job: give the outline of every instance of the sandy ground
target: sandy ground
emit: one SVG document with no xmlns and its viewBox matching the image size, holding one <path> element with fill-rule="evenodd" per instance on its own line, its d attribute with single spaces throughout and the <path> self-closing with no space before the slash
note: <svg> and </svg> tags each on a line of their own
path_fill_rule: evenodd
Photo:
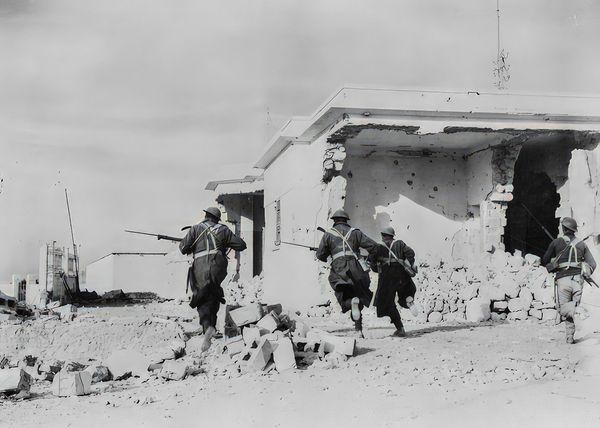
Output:
<svg viewBox="0 0 600 428">
<path fill-rule="evenodd" d="M 389 337 L 393 330 L 386 322 L 366 314 L 366 339 L 359 339 L 356 355 L 334 368 L 309 368 L 282 373 L 256 373 L 237 376 L 203 374 L 177 382 L 132 379 L 112 383 L 109 390 L 83 397 L 55 398 L 43 387 L 36 398 L 21 402 L 0 402 L 0 426 L 19 427 L 41 426 L 54 427 L 76 426 L 99 427 L 225 426 L 230 427 L 323 427 L 386 426 L 429 427 L 447 426 L 476 427 L 537 427 L 600 427 L 600 292 L 587 288 L 583 300 L 590 317 L 578 324 L 578 343 L 571 346 L 564 343 L 563 325 L 557 326 L 526 322 L 499 324 L 422 326 L 408 324 L 409 337 L 402 339 Z M 339 315 L 326 318 L 309 318 L 312 325 L 342 335 L 352 334 L 349 323 Z M 121 316 L 136 318 L 157 307 L 122 311 Z M 98 383 L 94 389 L 105 387 Z"/>
</svg>

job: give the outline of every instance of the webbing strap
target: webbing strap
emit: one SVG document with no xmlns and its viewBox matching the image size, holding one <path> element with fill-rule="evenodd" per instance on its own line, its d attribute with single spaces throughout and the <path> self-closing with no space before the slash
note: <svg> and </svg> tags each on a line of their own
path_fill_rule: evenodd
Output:
<svg viewBox="0 0 600 428">
<path fill-rule="evenodd" d="M 353 228 L 349 228 L 351 229 L 344 235 L 336 229 L 332 227 L 330 230 L 332 231 L 342 239 L 342 252 L 346 253 L 346 247 L 347 245 L 349 251 L 350 251 L 352 256 L 358 261 L 359 259 L 352 249 L 348 241 L 348 239 L 351 233 L 355 230 L 357 229 Z M 338 254 L 340 253 L 335 253 Z M 340 257 L 342 256 L 337 256 Z"/>
<path fill-rule="evenodd" d="M 341 251 L 332 255 L 332 259 L 334 260 L 341 257 L 348 256 L 354 256 L 356 255 L 352 252 L 345 251 Z"/>
<path fill-rule="evenodd" d="M 205 250 L 195 253 L 194 254 L 194 258 L 197 258 L 213 254 L 217 254 L 218 252 L 218 250 L 214 249 L 210 250 Z"/>
</svg>

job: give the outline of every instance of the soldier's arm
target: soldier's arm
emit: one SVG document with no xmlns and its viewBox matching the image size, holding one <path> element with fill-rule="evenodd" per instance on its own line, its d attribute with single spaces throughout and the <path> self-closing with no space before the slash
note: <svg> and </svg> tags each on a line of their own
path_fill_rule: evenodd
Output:
<svg viewBox="0 0 600 428">
<path fill-rule="evenodd" d="M 179 248 L 182 254 L 187 255 L 185 254 L 190 254 L 193 250 L 193 245 L 197 235 L 197 228 L 194 226 L 190 228 L 185 236 L 179 244 Z"/>
<path fill-rule="evenodd" d="M 378 273 L 378 264 L 379 250 L 378 250 L 371 253 L 369 253 L 367 260 L 372 271 Z"/>
<path fill-rule="evenodd" d="M 586 244 L 584 254 L 584 262 L 588 264 L 590 267 L 592 272 L 594 272 L 597 266 L 596 262 L 589 249 Z"/>
<path fill-rule="evenodd" d="M 549 246 L 544 255 L 542 256 L 541 263 L 543 266 L 547 265 L 555 254 L 555 241 L 552 241 L 552 242 Z"/>
<path fill-rule="evenodd" d="M 239 252 L 244 250 L 248 247 L 244 240 L 239 237 L 232 232 L 228 227 L 225 232 L 226 236 L 226 245 L 227 247 Z"/>
<path fill-rule="evenodd" d="M 370 238 L 361 231 L 357 229 L 357 235 L 360 248 L 367 250 L 370 254 L 374 252 L 375 252 L 378 247 L 379 244 Z"/>
<path fill-rule="evenodd" d="M 411 265 L 413 265 L 415 261 L 415 254 L 414 250 L 402 241 L 400 241 L 402 258 L 408 260 Z"/>
<path fill-rule="evenodd" d="M 331 253 L 330 252 L 329 244 L 328 243 L 327 234 L 325 234 L 322 238 L 319 246 L 316 252 L 316 256 L 318 260 L 325 262 L 327 262 L 327 260 Z"/>
</svg>

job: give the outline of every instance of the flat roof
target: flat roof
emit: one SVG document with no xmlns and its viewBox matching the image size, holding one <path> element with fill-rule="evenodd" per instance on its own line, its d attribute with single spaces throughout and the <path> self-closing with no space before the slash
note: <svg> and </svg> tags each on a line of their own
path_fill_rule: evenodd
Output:
<svg viewBox="0 0 600 428">
<path fill-rule="evenodd" d="M 281 128 L 267 144 L 254 167 L 265 169 L 292 143 L 310 143 L 325 131 L 347 116 L 360 116 L 366 120 L 384 117 L 388 120 L 401 117 L 417 120 L 451 121 L 460 120 L 463 125 L 488 121 L 521 121 L 522 125 L 519 129 L 534 127 L 542 129 L 572 129 L 570 128 L 595 130 L 600 129 L 600 96 L 592 95 L 560 94 L 542 94 L 498 91 L 493 92 L 370 88 L 353 85 L 342 87 L 330 97 L 310 116 L 292 118 Z"/>
</svg>

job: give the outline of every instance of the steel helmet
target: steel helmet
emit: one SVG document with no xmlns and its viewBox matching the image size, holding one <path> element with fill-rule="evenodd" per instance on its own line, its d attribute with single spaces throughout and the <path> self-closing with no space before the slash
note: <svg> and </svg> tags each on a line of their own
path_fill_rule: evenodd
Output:
<svg viewBox="0 0 600 428">
<path fill-rule="evenodd" d="M 221 211 L 216 207 L 209 207 L 202 211 L 218 219 L 219 221 L 221 218 Z"/>
<path fill-rule="evenodd" d="M 570 230 L 574 232 L 577 232 L 578 226 L 576 220 L 570 217 L 564 217 L 562 221 L 561 220 L 561 225 L 565 228 Z"/>
<path fill-rule="evenodd" d="M 349 215 L 342 209 L 338 209 L 332 214 L 330 218 L 332 219 L 341 218 L 348 220 L 350 219 Z"/>
<path fill-rule="evenodd" d="M 382 235 L 387 235 L 393 237 L 395 236 L 395 230 L 392 228 L 394 227 L 386 227 L 382 229 L 381 232 Z"/>
</svg>

